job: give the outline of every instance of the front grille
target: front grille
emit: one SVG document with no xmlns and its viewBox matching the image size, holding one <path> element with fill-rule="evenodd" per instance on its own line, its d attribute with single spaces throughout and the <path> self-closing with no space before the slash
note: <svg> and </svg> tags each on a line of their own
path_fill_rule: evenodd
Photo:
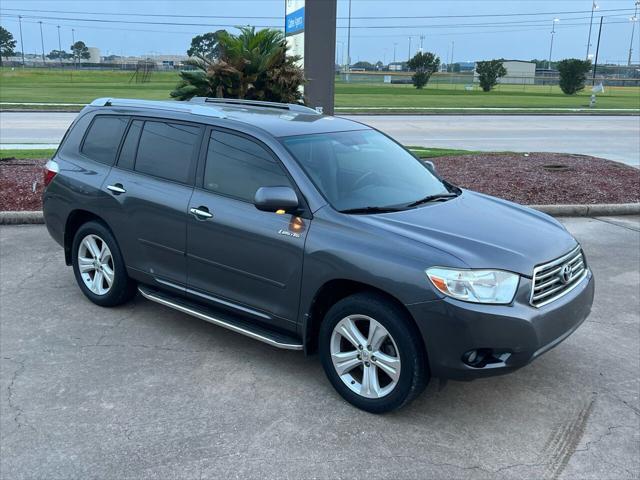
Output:
<svg viewBox="0 0 640 480">
<path fill-rule="evenodd" d="M 551 262 L 538 266 L 534 268 L 531 297 L 530 300 L 531 305 L 535 307 L 540 307 L 553 301 L 566 294 L 578 285 L 587 274 L 588 270 L 584 256 L 580 247 L 578 247 L 569 253 Z"/>
</svg>

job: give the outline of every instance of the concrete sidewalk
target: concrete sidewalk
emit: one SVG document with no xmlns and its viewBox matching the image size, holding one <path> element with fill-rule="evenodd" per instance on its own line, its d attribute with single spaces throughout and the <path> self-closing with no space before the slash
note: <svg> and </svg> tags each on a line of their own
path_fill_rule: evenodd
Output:
<svg viewBox="0 0 640 480">
<path fill-rule="evenodd" d="M 442 392 L 434 381 L 423 395 L 407 408 L 386 416 L 374 416 L 354 409 L 339 398 L 325 378 L 317 357 L 306 358 L 299 352 L 281 351 L 142 299 L 112 310 L 95 306 L 82 296 L 57 244 L 51 240 L 43 226 L 0 226 L 0 471 L 6 479 L 133 478 L 400 478 L 556 478 L 631 479 L 640 477 L 640 382 L 640 217 L 563 219 L 567 227 L 581 241 L 596 279 L 596 298 L 591 316 L 568 340 L 512 375 L 465 383 L 450 382 Z"/>
</svg>

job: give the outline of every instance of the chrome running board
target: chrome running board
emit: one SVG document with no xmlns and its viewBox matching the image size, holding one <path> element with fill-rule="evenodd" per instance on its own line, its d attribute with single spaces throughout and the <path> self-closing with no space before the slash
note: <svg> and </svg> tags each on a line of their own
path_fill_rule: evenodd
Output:
<svg viewBox="0 0 640 480">
<path fill-rule="evenodd" d="M 173 296 L 165 292 L 161 292 L 152 288 L 144 286 L 139 286 L 138 290 L 144 298 L 200 319 L 278 348 L 292 350 L 303 350 L 303 345 L 296 339 L 285 334 L 271 331 L 265 328 L 223 312 L 219 312 L 178 297 Z"/>
</svg>

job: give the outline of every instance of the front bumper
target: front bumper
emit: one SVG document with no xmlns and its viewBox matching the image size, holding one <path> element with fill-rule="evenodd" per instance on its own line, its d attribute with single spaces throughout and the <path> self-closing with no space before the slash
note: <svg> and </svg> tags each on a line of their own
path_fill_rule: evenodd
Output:
<svg viewBox="0 0 640 480">
<path fill-rule="evenodd" d="M 522 278 L 512 305 L 487 305 L 464 302 L 450 298 L 417 304 L 407 305 L 420 330 L 426 346 L 431 376 L 459 380 L 465 380 L 508 373 L 524 366 L 543 353 L 559 344 L 576 330 L 590 313 L 594 295 L 594 279 L 590 271 L 578 286 L 564 296 L 540 308 L 532 307 L 529 303 L 531 284 L 530 279 Z M 495 352 L 495 360 L 478 366 L 471 366 L 462 360 L 465 353 L 474 350 Z"/>
</svg>

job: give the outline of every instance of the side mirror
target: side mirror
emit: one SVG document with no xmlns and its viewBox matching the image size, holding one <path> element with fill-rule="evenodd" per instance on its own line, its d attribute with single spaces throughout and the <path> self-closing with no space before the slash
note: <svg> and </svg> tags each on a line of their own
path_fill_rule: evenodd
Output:
<svg viewBox="0 0 640 480">
<path fill-rule="evenodd" d="M 424 160 L 424 163 L 429 170 L 433 173 L 435 174 L 436 172 L 435 164 L 432 161 L 428 160 Z"/>
<path fill-rule="evenodd" d="M 299 206 L 299 200 L 295 191 L 289 187 L 260 187 L 255 194 L 254 203 L 255 207 L 259 210 L 269 212 L 276 212 L 281 210 L 287 212 L 291 212 L 297 210 Z"/>
</svg>

